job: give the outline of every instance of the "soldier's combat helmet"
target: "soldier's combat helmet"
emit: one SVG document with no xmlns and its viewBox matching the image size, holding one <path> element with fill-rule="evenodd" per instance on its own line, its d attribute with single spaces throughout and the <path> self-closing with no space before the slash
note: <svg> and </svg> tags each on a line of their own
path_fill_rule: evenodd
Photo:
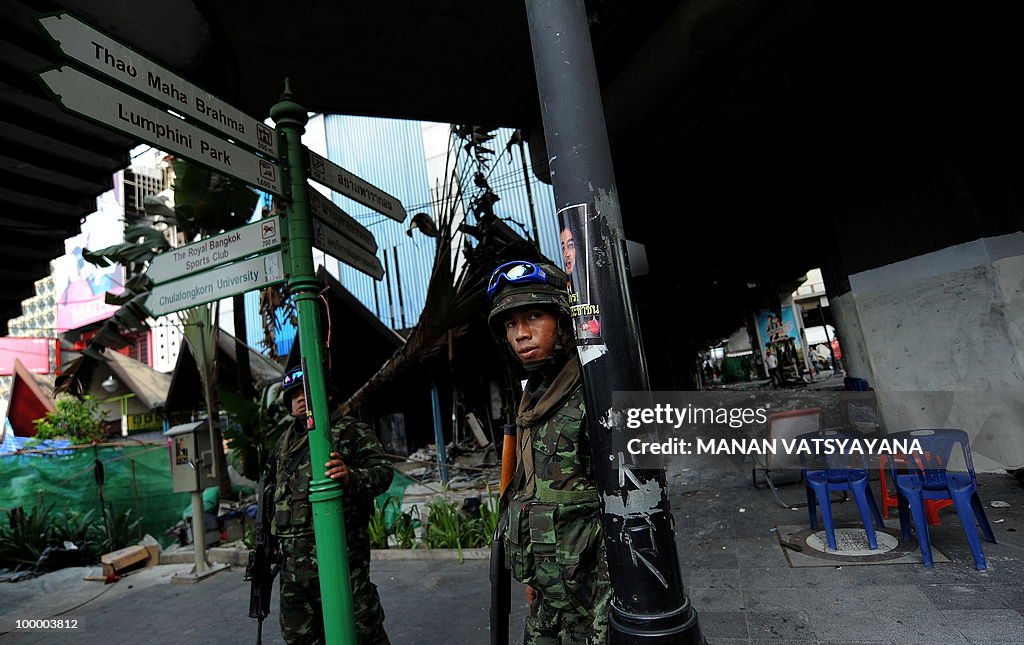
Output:
<svg viewBox="0 0 1024 645">
<path fill-rule="evenodd" d="M 281 393 L 283 398 L 286 402 L 290 401 L 293 396 L 302 391 L 304 380 L 304 375 L 302 367 L 295 367 L 288 371 L 281 380 Z"/>
<path fill-rule="evenodd" d="M 560 269 L 548 263 L 536 263 L 523 260 L 518 260 L 503 264 L 494 270 L 488 283 L 487 294 L 493 303 L 487 322 L 500 338 L 505 338 L 501 326 L 505 312 L 522 307 L 540 305 L 557 309 L 559 313 L 568 319 L 570 315 L 569 301 L 566 289 L 567 277 Z"/>
<path fill-rule="evenodd" d="M 551 365 L 560 365 L 575 346 L 575 338 L 572 331 L 571 314 L 567 289 L 567 275 L 552 264 L 519 260 L 502 264 L 492 274 L 486 291 L 493 304 L 487 321 L 496 339 L 510 351 L 516 365 L 522 365 L 507 342 L 504 328 L 505 314 L 512 310 L 524 307 L 541 307 L 553 310 L 558 314 L 558 327 L 553 354 L 545 361 L 522 366 L 528 371 L 542 370 Z"/>
<path fill-rule="evenodd" d="M 297 366 L 287 371 L 281 382 L 281 396 L 286 403 L 289 403 L 294 396 L 303 391 L 304 383 L 304 373 L 301 366 Z M 328 395 L 337 395 L 339 391 L 338 387 L 333 381 L 329 372 L 326 369 L 324 373 L 325 385 L 325 389 Z"/>
</svg>

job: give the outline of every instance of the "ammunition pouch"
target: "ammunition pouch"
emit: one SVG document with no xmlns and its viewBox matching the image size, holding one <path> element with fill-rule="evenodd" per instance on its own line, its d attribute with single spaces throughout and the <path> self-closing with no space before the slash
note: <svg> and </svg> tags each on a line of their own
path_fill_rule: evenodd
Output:
<svg viewBox="0 0 1024 645">
<path fill-rule="evenodd" d="M 309 481 L 302 477 L 294 477 L 292 481 L 292 488 L 288 498 L 286 507 L 279 507 L 275 509 L 273 521 L 278 534 L 287 534 L 312 526 L 312 505 L 308 492 Z"/>
<path fill-rule="evenodd" d="M 551 576 L 556 571 L 571 578 L 587 554 L 594 554 L 601 534 L 600 519 L 600 506 L 596 491 L 548 491 L 558 493 L 557 498 L 567 500 L 559 503 L 536 499 L 511 499 L 505 519 L 505 564 L 515 579 L 525 584 L 543 587 L 549 597 L 558 592 L 548 588 Z M 577 501 L 567 501 L 575 496 Z"/>
</svg>

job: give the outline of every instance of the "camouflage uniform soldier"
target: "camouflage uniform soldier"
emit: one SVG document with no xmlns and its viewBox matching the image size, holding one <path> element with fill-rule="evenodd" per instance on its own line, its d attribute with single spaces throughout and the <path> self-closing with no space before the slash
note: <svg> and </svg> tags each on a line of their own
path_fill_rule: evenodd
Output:
<svg viewBox="0 0 1024 645">
<path fill-rule="evenodd" d="M 525 645 L 597 645 L 607 643 L 608 603 L 612 597 L 600 519 L 600 501 L 594 478 L 585 414 L 580 361 L 576 355 L 564 274 L 552 265 L 517 261 L 502 265 L 492 274 L 487 291 L 493 303 L 488 321 L 497 337 L 504 341 L 530 376 L 517 415 L 517 470 L 503 497 L 500 532 L 505 542 L 506 563 L 515 578 L 527 585 L 526 594 L 532 610 L 525 626 Z"/>
<path fill-rule="evenodd" d="M 311 501 L 309 497 L 312 469 L 306 425 L 306 406 L 301 367 L 287 373 L 283 382 L 284 396 L 296 419 L 279 441 L 268 465 L 267 482 L 267 499 L 272 499 L 274 510 L 272 532 L 277 538 L 281 564 L 280 602 L 280 622 L 284 642 L 291 644 L 324 644 L 324 637 Z M 377 590 L 369 578 L 370 547 L 368 523 L 373 511 L 373 498 L 386 491 L 392 479 L 393 469 L 376 437 L 367 425 L 349 417 L 338 414 L 331 417 L 333 449 L 324 475 L 342 485 L 344 518 L 357 638 L 359 645 L 389 645 L 389 640 L 383 628 L 384 616 Z"/>
</svg>

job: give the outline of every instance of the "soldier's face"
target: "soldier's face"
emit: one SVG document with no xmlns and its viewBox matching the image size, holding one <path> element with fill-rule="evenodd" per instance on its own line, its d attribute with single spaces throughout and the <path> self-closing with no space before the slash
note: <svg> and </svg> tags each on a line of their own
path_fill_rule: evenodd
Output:
<svg viewBox="0 0 1024 645">
<path fill-rule="evenodd" d="M 298 392 L 291 400 L 291 411 L 293 416 L 296 417 L 304 416 L 306 413 L 306 401 L 304 392 Z"/>
<path fill-rule="evenodd" d="M 557 331 L 557 316 L 548 310 L 537 308 L 521 308 L 509 312 L 505 319 L 505 324 L 506 337 L 512 349 L 523 363 L 527 364 L 545 360 L 551 356 L 554 350 Z"/>
</svg>

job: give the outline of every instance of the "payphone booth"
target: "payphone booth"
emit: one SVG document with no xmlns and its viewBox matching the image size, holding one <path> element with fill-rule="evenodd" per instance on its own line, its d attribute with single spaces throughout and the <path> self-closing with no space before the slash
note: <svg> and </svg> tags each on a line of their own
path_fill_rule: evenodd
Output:
<svg viewBox="0 0 1024 645">
<path fill-rule="evenodd" d="M 164 434 L 167 438 L 174 492 L 187 492 L 191 494 L 193 547 L 195 555 L 195 564 L 190 574 L 176 574 L 171 582 L 196 582 L 228 566 L 224 564 L 210 565 L 206 560 L 206 550 L 203 517 L 202 491 L 207 487 L 217 485 L 216 460 L 213 453 L 208 421 L 203 420 L 170 427 Z"/>
</svg>

